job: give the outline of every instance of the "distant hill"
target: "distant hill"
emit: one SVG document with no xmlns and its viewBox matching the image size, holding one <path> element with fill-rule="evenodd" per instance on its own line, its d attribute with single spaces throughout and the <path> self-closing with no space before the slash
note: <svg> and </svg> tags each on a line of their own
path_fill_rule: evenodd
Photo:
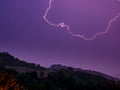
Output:
<svg viewBox="0 0 120 90">
<path fill-rule="evenodd" d="M 63 69 L 68 70 L 68 69 L 72 69 L 74 71 L 78 71 L 88 73 L 94 75 L 99 75 L 108 79 L 112 79 L 114 78 L 110 76 L 96 71 L 86 70 L 84 70 L 80 68 L 74 68 L 69 66 L 65 66 L 58 64 L 51 65 L 49 68 L 42 67 L 39 65 L 34 64 L 36 63 L 31 63 L 20 60 L 17 58 L 11 55 L 7 52 L 0 52 L 0 66 L 5 66 L 5 67 L 19 71 L 19 70 L 16 69 L 26 69 L 30 68 L 32 72 L 33 71 L 36 71 L 36 67 L 38 71 L 39 70 L 44 69 L 50 72 L 51 70 L 51 72 L 55 71 L 59 71 Z M 118 74 L 117 76 L 119 76 Z"/>
<path fill-rule="evenodd" d="M 51 71 L 51 72 L 55 71 L 59 71 L 63 69 L 68 70 L 68 69 L 72 69 L 74 71 L 78 71 L 88 73 L 94 75 L 99 75 L 105 78 L 109 79 L 113 79 L 114 78 L 110 76 L 96 71 L 86 70 L 84 70 L 80 68 L 74 68 L 69 66 L 65 66 L 58 64 L 51 65 L 49 68 L 42 67 L 39 65 L 34 64 L 36 63 L 31 63 L 24 61 L 20 60 L 17 58 L 11 55 L 7 52 L 0 52 L 0 66 L 4 66 L 8 68 L 13 69 L 17 71 L 21 71 L 17 69 L 23 69 L 21 70 L 25 69 L 29 69 L 28 68 L 32 71 L 41 70 L 41 69 L 46 70 L 49 72 Z"/>
<path fill-rule="evenodd" d="M 75 68 L 68 66 L 63 66 L 59 64 L 51 65 L 51 67 L 49 68 L 45 68 L 40 66 L 33 63 L 29 63 L 24 61 L 22 61 L 14 57 L 8 53 L 4 52 L 0 54 L 0 72 L 10 73 L 11 75 L 11 72 L 19 83 L 20 85 L 24 86 L 25 90 L 120 90 L 120 80 L 114 78 L 108 75 L 95 71 L 88 70 L 84 70 L 80 68 Z M 1 69 L 1 67 L 5 67 L 4 69 Z M 1 77 L 0 80 L 2 80 Z M 0 86 L 1 88 L 1 83 Z"/>
<path fill-rule="evenodd" d="M 53 64 L 55 65 L 51 65 L 50 69 L 53 70 L 58 71 L 63 69 L 67 70 L 68 69 L 72 69 L 74 71 L 78 71 L 88 73 L 92 75 L 98 75 L 103 77 L 109 80 L 113 79 L 116 80 L 117 80 L 117 79 L 111 76 L 104 74 L 100 72 L 88 70 L 84 70 L 80 68 L 76 68 L 68 66 L 63 66 L 59 64 Z M 118 76 L 120 76 L 119 74 Z"/>
</svg>

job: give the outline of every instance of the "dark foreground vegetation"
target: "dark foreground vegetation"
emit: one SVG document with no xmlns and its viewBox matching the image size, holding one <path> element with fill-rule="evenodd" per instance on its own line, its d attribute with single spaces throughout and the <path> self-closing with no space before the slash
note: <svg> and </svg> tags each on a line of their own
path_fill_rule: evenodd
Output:
<svg viewBox="0 0 120 90">
<path fill-rule="evenodd" d="M 20 61 L 16 61 L 16 58 L 13 57 L 12 60 L 11 57 L 13 56 L 11 56 L 7 53 L 0 53 L 0 61 L 2 60 L 3 61 L 2 64 L 0 63 L 0 90 L 120 90 L 120 81 L 116 79 L 112 78 L 107 78 L 102 75 L 98 74 L 94 74 L 87 72 L 86 71 L 72 68 L 71 67 L 54 70 L 49 68 L 41 68 L 43 67 L 39 66 L 40 69 L 38 69 L 38 65 L 33 64 L 24 62 L 19 60 Z M 6 61 L 9 60 L 8 66 L 9 64 L 9 62 L 11 66 L 13 65 L 11 63 L 19 62 L 20 63 L 21 63 L 19 66 L 21 65 L 22 67 L 22 63 L 21 62 L 26 63 L 26 65 L 28 65 L 29 68 L 36 68 L 37 66 L 37 69 L 35 69 L 31 71 L 21 72 L 16 71 L 18 70 L 6 69 L 5 67 L 6 63 L 4 61 L 8 62 Z M 10 61 L 11 58 L 11 61 L 10 63 Z M 29 65 L 31 64 L 32 66 Z M 25 65 L 23 65 L 24 66 L 25 68 Z M 6 59 L 8 60 L 5 60 Z"/>
</svg>

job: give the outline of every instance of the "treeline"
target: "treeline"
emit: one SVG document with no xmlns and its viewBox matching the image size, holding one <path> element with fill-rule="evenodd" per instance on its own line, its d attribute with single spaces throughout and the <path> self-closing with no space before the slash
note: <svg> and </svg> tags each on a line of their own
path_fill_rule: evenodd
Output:
<svg viewBox="0 0 120 90">
<path fill-rule="evenodd" d="M 86 72 L 83 70 L 76 69 L 69 67 L 56 70 L 52 70 L 49 68 L 44 69 L 44 68 L 39 65 L 36 65 L 32 63 L 28 63 L 24 61 L 22 61 L 12 56 L 8 53 L 0 53 L 0 90 L 116 90 L 120 90 L 120 81 L 113 78 L 105 78 L 104 75 L 98 74 L 93 74 L 89 72 Z M 22 73 L 14 71 L 14 70 L 7 69 L 6 70 L 5 65 L 12 66 L 24 67 L 35 68 L 37 67 L 38 68 L 38 72 L 36 68 L 36 71 Z M 2 89 L 1 88 L 2 86 Z"/>
<path fill-rule="evenodd" d="M 41 76 L 39 79 L 37 72 L 31 72 L 21 73 L 21 74 L 15 71 L 11 70 L 9 70 L 1 69 L 0 72 L 1 70 L 3 71 L 9 73 L 7 74 L 12 74 L 17 81 L 18 84 L 19 82 L 19 85 L 24 87 L 25 88 L 20 90 L 120 90 L 120 83 L 118 80 L 117 82 L 114 80 L 109 80 L 101 76 L 97 75 L 92 75 L 88 73 L 84 72 L 76 71 L 71 70 L 73 69 L 64 69 L 54 72 L 49 73 L 47 77 L 41 77 L 44 76 L 44 72 L 40 74 L 42 75 Z"/>
</svg>

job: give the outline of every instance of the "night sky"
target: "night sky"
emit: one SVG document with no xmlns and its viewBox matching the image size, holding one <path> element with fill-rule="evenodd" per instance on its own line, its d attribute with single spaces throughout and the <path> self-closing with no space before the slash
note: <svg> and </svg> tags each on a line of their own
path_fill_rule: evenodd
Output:
<svg viewBox="0 0 120 90">
<path fill-rule="evenodd" d="M 65 28 L 50 26 L 43 18 L 43 17 L 48 6 L 49 0 L 0 0 L 0 52 L 8 52 L 14 56 L 20 58 L 18 59 L 24 60 L 38 64 L 40 64 L 47 67 L 53 64 L 60 64 L 70 66 L 78 67 L 80 68 L 94 70 L 102 72 L 106 74 L 113 75 L 119 73 L 120 65 L 120 18 L 113 22 L 107 34 L 97 36 L 94 40 L 89 40 L 87 41 L 83 39 L 78 37 L 74 37 L 69 34 Z M 70 26 L 71 31 L 76 34 L 81 34 L 88 38 L 93 36 L 98 32 L 104 32 L 108 24 L 109 20 L 116 16 L 120 10 L 120 3 L 116 0 L 53 0 L 52 6 L 48 14 L 47 18 L 53 23 L 58 23 L 63 22 Z"/>
</svg>

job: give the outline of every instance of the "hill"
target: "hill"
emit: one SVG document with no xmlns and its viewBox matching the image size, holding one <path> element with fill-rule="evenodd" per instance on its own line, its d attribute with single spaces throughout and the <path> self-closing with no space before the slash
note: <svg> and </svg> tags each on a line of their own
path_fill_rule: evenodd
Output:
<svg viewBox="0 0 120 90">
<path fill-rule="evenodd" d="M 12 56 L 8 53 L 4 52 L 5 53 L 0 53 L 0 72 L 8 73 L 6 74 L 9 75 L 13 75 L 16 80 L 16 82 L 20 85 L 24 87 L 24 89 L 31 90 L 68 90 L 120 90 L 120 81 L 115 79 L 114 78 L 110 76 L 99 72 L 88 70 L 84 70 L 80 68 L 75 68 L 68 66 L 63 66 L 59 64 L 53 65 L 52 64 L 50 68 L 45 68 L 40 66 L 33 63 L 29 63 L 24 61 L 22 61 Z M 24 72 L 18 71 L 22 69 L 24 70 Z M 1 83 L 0 86 L 0 87 L 4 88 L 4 85 L 3 87 Z M 0 77 L 0 80 L 2 80 L 2 77 Z M 19 89 L 22 90 L 24 90 L 23 89 Z M 7 69 L 6 67 L 7 65 Z"/>
<path fill-rule="evenodd" d="M 14 57 L 8 53 L 7 52 L 3 52 L 1 53 L 0 54 L 0 65 L 3 66 L 1 65 L 6 66 L 4 65 L 10 66 L 14 66 L 27 67 L 33 67 L 37 66 L 33 63 L 30 63 L 20 60 L 19 59 Z"/>
</svg>

